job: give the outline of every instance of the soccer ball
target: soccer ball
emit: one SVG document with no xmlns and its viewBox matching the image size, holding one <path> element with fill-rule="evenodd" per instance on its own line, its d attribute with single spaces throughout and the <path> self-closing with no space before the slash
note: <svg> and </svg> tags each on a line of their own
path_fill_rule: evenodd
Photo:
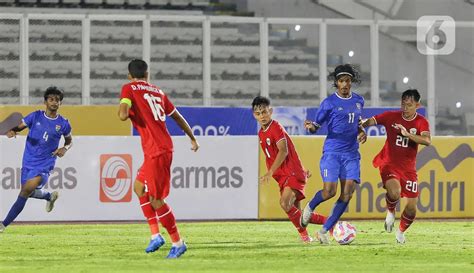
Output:
<svg viewBox="0 0 474 273">
<path fill-rule="evenodd" d="M 333 237 L 339 244 L 344 245 L 350 244 L 355 238 L 356 236 L 356 230 L 355 226 L 348 222 L 344 221 L 337 222 L 333 229 Z"/>
</svg>

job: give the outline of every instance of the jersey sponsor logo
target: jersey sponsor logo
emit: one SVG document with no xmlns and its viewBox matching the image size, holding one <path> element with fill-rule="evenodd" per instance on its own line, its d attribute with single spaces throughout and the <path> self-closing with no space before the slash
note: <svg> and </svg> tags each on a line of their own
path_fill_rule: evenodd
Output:
<svg viewBox="0 0 474 273">
<path fill-rule="evenodd" d="M 102 154 L 100 157 L 100 202 L 130 202 L 132 198 L 132 156 L 129 154 Z"/>
<path fill-rule="evenodd" d="M 416 134 L 417 133 L 417 129 L 415 128 L 410 128 L 409 130 L 410 134 Z"/>
</svg>

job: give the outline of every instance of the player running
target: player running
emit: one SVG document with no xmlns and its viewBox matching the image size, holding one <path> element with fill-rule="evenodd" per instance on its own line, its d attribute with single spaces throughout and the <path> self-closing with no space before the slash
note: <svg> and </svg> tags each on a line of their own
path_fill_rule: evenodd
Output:
<svg viewBox="0 0 474 273">
<path fill-rule="evenodd" d="M 129 118 L 133 125 L 138 131 L 140 135 L 144 157 L 144 161 L 137 175 L 134 185 L 134 191 L 137 195 L 144 215 L 147 219 L 152 234 L 150 242 L 145 251 L 149 253 L 157 250 L 166 242 L 159 232 L 157 217 L 170 236 L 172 242 L 172 246 L 167 258 L 178 258 L 187 250 L 187 246 L 181 238 L 176 225 L 175 217 L 171 209 L 165 201 L 170 189 L 170 171 L 172 160 L 173 144 L 165 123 L 166 116 L 171 116 L 191 139 L 191 150 L 197 151 L 199 146 L 187 122 L 178 111 L 162 90 L 148 82 L 148 64 L 142 60 L 135 59 L 128 64 L 128 79 L 131 81 L 122 87 L 119 111 L 119 117 L 123 122 Z"/>
<path fill-rule="evenodd" d="M 0 224 L 0 232 L 3 232 L 7 226 L 11 224 L 22 211 L 29 197 L 46 200 L 46 211 L 51 212 L 59 195 L 57 191 L 51 193 L 42 189 L 48 180 L 50 173 L 54 168 L 57 157 L 63 157 L 66 152 L 71 148 L 72 144 L 71 127 L 68 120 L 57 113 L 64 96 L 62 91 L 56 87 L 48 87 L 44 94 L 44 104 L 47 106 L 45 111 L 39 110 L 31 113 L 24 118 L 19 125 L 7 132 L 7 138 L 15 137 L 17 133 L 29 127 L 29 132 L 27 136 L 26 141 L 21 171 L 21 189 L 16 201 L 12 206 L 5 219 Z M 65 142 L 63 147 L 58 148 L 60 140 L 63 135 Z"/>
<path fill-rule="evenodd" d="M 303 242 L 311 242 L 312 238 L 308 234 L 306 227 L 301 226 L 300 221 L 301 215 L 300 200 L 305 199 L 304 189 L 309 172 L 304 169 L 291 139 L 283 127 L 277 121 L 272 119 L 272 114 L 273 110 L 270 106 L 270 101 L 267 97 L 257 96 L 252 103 L 253 114 L 261 127 L 258 133 L 260 144 L 265 155 L 268 172 L 259 179 L 263 182 L 268 182 L 272 176 L 278 182 L 280 189 L 280 207 L 287 213 L 288 217 L 298 231 Z M 323 224 L 327 217 L 314 213 L 309 216 L 309 223 L 319 224 Z"/>
<path fill-rule="evenodd" d="M 351 87 L 352 83 L 360 83 L 359 74 L 350 64 L 346 64 L 337 66 L 332 74 L 337 91 L 322 101 L 317 113 L 315 122 L 305 120 L 305 126 L 311 133 L 315 133 L 325 121 L 328 125 L 328 134 L 324 142 L 323 153 L 320 163 L 320 170 L 323 181 L 323 189 L 317 192 L 313 198 L 306 206 L 303 212 L 301 221 L 302 226 L 307 226 L 311 218 L 312 213 L 319 204 L 335 196 L 337 189 L 337 183 L 339 178 L 341 185 L 341 195 L 335 204 L 331 214 L 321 229 L 316 235 L 321 244 L 329 244 L 329 237 L 327 233 L 336 223 L 346 209 L 355 189 L 355 183 L 360 183 L 360 165 L 359 142 L 364 143 L 366 139 L 365 131 L 359 127 L 364 101 L 363 97 L 351 91 Z"/>
<path fill-rule="evenodd" d="M 401 99 L 401 110 L 395 111 L 388 111 L 370 118 L 363 122 L 361 126 L 366 127 L 374 125 L 382 125 L 386 128 L 387 138 L 384 147 L 374 159 L 373 162 L 374 167 L 379 168 L 380 173 L 386 193 L 387 215 L 385 221 L 385 231 L 392 232 L 395 219 L 395 208 L 401 197 L 406 197 L 408 201 L 403 211 L 400 222 L 399 228 L 396 233 L 396 239 L 398 243 L 405 243 L 405 237 L 404 233 L 413 222 L 417 211 L 416 207 L 419 195 L 416 168 L 416 157 L 418 149 L 418 144 L 429 146 L 431 143 L 429 124 L 426 118 L 416 112 L 416 109 L 420 107 L 420 93 L 415 89 L 410 89 L 403 92 Z"/>
</svg>

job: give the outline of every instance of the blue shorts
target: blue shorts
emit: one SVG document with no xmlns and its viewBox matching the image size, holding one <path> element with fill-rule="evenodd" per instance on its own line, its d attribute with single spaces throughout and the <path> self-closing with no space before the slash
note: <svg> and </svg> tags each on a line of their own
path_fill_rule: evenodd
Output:
<svg viewBox="0 0 474 273">
<path fill-rule="evenodd" d="M 348 180 L 355 180 L 356 183 L 360 183 L 360 155 L 357 151 L 357 153 L 324 153 L 320 161 L 320 171 L 323 182 L 338 182 L 339 179 Z"/>
<path fill-rule="evenodd" d="M 22 167 L 21 172 L 21 184 L 23 185 L 29 180 L 40 175 L 41 179 L 40 185 L 36 189 L 41 189 L 47 182 L 50 174 L 49 171 L 47 171 L 43 169 L 30 169 Z"/>
</svg>

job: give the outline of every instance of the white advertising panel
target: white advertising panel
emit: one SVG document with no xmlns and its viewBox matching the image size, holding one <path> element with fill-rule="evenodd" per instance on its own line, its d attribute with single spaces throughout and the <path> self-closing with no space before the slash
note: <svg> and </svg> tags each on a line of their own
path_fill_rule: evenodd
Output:
<svg viewBox="0 0 474 273">
<path fill-rule="evenodd" d="M 144 219 L 137 198 L 133 192 L 133 183 L 138 170 L 142 163 L 143 156 L 139 137 L 118 137 L 73 137 L 74 145 L 63 158 L 58 158 L 45 189 L 49 191 L 58 190 L 60 195 L 53 212 L 45 213 L 45 201 L 31 198 L 16 221 L 75 221 L 140 220 Z M 205 137 L 197 139 L 202 147 L 196 153 L 190 150 L 191 146 L 188 137 L 173 137 L 175 148 L 171 173 L 171 190 L 167 201 L 172 208 L 178 220 L 243 219 L 256 219 L 258 215 L 258 144 L 256 136 L 248 137 Z M 21 163 L 26 138 L 20 136 L 14 139 L 0 138 L 0 218 L 3 219 L 16 199 L 20 189 Z"/>
</svg>

